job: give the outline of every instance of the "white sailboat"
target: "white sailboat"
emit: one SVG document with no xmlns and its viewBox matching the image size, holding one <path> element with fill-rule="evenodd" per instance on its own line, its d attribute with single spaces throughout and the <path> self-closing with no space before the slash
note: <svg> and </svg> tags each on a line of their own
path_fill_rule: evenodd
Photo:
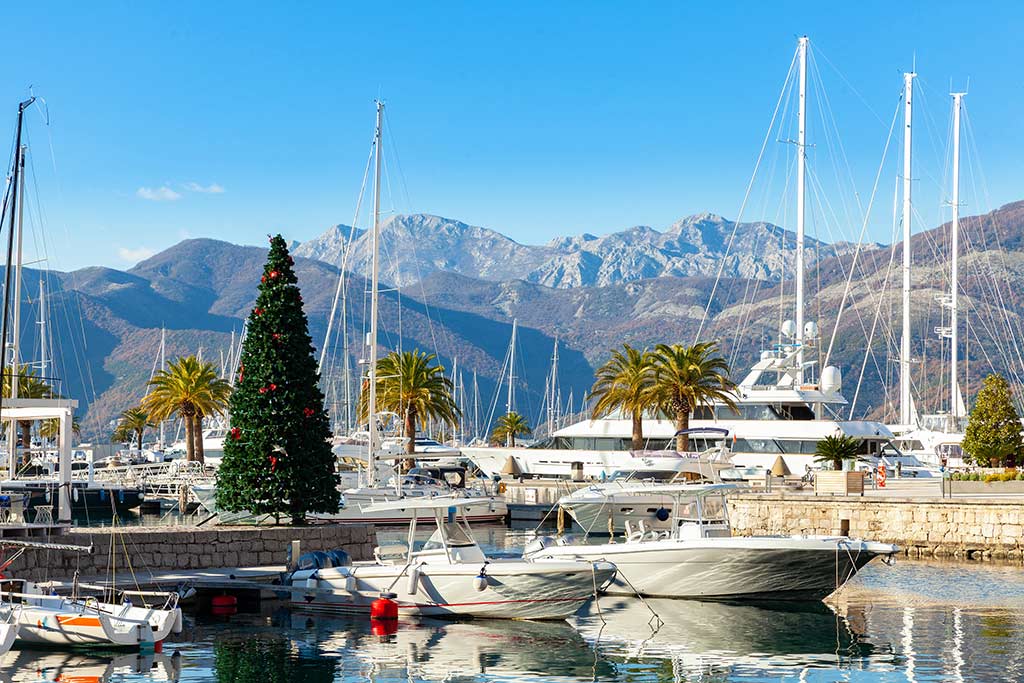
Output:
<svg viewBox="0 0 1024 683">
<path fill-rule="evenodd" d="M 584 561 L 573 559 L 489 558 L 474 539 L 463 513 L 470 506 L 487 502 L 477 499 L 438 497 L 401 500 L 373 505 L 363 510 L 371 515 L 416 510 L 428 511 L 437 529 L 426 543 L 418 548 L 416 540 L 417 517 L 412 515 L 406 542 L 376 547 L 374 561 L 353 563 L 347 566 L 304 569 L 292 573 L 290 581 L 293 586 L 306 586 L 307 592 L 293 591 L 292 604 L 297 608 L 319 611 L 368 611 L 372 603 L 383 594 L 392 594 L 398 605 L 399 615 L 481 617 L 512 619 L 564 619 L 575 612 L 615 575 L 615 566 L 598 558 Z"/>
</svg>

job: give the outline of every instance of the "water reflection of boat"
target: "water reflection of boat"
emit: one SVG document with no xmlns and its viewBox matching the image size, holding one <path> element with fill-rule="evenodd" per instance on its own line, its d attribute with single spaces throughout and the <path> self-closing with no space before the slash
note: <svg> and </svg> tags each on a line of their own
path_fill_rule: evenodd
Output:
<svg viewBox="0 0 1024 683">
<path fill-rule="evenodd" d="M 14 683 L 24 681 L 74 681 L 80 683 L 102 683 L 115 680 L 122 680 L 126 675 L 145 674 L 147 681 L 179 681 L 181 673 L 181 657 L 177 654 L 171 655 L 148 653 L 137 653 L 108 656 L 100 652 L 63 652 L 32 650 L 14 650 L 0 658 L 0 681 Z"/>
<path fill-rule="evenodd" d="M 607 665 L 599 662 L 590 646 L 565 622 L 526 622 L 499 620 L 452 621 L 426 618 L 401 619 L 396 633 L 383 638 L 374 634 L 370 623 L 365 618 L 351 617 L 314 618 L 294 613 L 291 622 L 292 629 L 304 628 L 315 629 L 321 656 L 342 658 L 346 675 L 353 679 L 380 680 L 449 680 L 455 672 L 467 680 L 483 677 L 502 680 L 593 680 L 596 666 L 599 672 L 609 673 Z"/>
<path fill-rule="evenodd" d="M 752 669 L 760 672 L 834 666 L 849 659 L 869 656 L 873 649 L 845 618 L 823 603 L 803 603 L 759 605 L 662 599 L 639 600 L 634 598 L 603 597 L 599 603 L 591 603 L 569 621 L 587 642 L 594 644 L 604 657 L 671 659 L 685 680 L 689 672 L 706 672 L 710 669 Z"/>
</svg>

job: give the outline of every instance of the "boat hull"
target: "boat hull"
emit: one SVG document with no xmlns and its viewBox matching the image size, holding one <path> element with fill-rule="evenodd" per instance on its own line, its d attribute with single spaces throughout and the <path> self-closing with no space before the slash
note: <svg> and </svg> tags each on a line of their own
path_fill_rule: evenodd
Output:
<svg viewBox="0 0 1024 683">
<path fill-rule="evenodd" d="M 361 508 L 371 505 L 374 502 L 384 502 L 389 498 L 371 498 L 361 499 L 346 493 L 346 506 L 336 514 L 312 514 L 308 516 L 312 523 L 372 523 L 376 525 L 407 525 L 415 515 L 418 522 L 434 522 L 434 512 L 424 508 L 375 512 L 366 511 Z M 508 515 L 507 505 L 502 497 L 492 497 L 487 503 L 473 504 L 460 508 L 460 518 L 463 514 L 468 522 L 503 521 Z"/>
<path fill-rule="evenodd" d="M 686 541 L 668 540 L 586 546 L 554 546 L 535 552 L 533 558 L 604 560 L 614 563 L 618 573 L 605 592 L 620 595 L 641 595 L 655 597 L 736 600 L 822 600 L 831 594 L 875 557 L 893 554 L 897 549 L 893 546 L 841 538 L 807 537 L 726 537 Z"/>
<path fill-rule="evenodd" d="M 22 604 L 16 620 L 19 626 L 18 639 L 25 644 L 36 645 L 102 645 L 118 647 L 137 647 L 143 644 L 155 642 L 152 628 L 148 622 L 125 621 L 94 610 L 86 610 L 74 605 L 58 608 Z M 0 614 L 7 618 L 11 605 L 0 606 Z"/>
<path fill-rule="evenodd" d="M 477 617 L 515 619 L 564 619 L 573 614 L 615 575 L 615 567 L 607 562 L 586 563 L 553 561 L 534 562 L 493 560 L 486 563 L 447 565 L 418 565 L 413 573 L 403 565 L 365 565 L 317 570 L 306 575 L 297 572 L 294 583 L 311 588 L 307 593 L 293 592 L 293 605 L 304 610 L 325 611 L 366 612 L 382 592 L 395 592 L 400 614 L 442 617 Z M 486 572 L 486 586 L 478 591 L 475 580 L 482 570 Z"/>
</svg>

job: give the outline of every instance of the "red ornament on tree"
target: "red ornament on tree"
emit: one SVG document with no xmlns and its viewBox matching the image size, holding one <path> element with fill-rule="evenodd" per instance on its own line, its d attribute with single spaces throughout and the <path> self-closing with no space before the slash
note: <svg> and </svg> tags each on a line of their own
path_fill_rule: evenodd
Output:
<svg viewBox="0 0 1024 683">
<path fill-rule="evenodd" d="M 268 390 L 268 388 L 266 387 L 260 387 L 259 390 L 258 390 L 260 394 L 266 394 Z"/>
<path fill-rule="evenodd" d="M 270 455 L 269 458 L 271 465 L 271 470 L 272 472 L 276 470 L 276 466 L 278 461 L 276 457 L 274 455 Z"/>
<path fill-rule="evenodd" d="M 240 428 L 236 427 L 235 427 L 231 429 L 231 435 L 234 440 L 239 440 L 241 436 L 241 432 Z"/>
<path fill-rule="evenodd" d="M 256 307 L 253 311 L 254 315 L 259 316 L 263 314 L 264 310 L 260 307 Z"/>
<path fill-rule="evenodd" d="M 273 383 L 272 382 L 269 386 L 270 391 L 276 391 L 277 387 L 277 385 Z"/>
<path fill-rule="evenodd" d="M 262 283 L 266 283 L 266 277 L 265 275 L 261 277 L 261 281 Z"/>
<path fill-rule="evenodd" d="M 281 336 L 279 333 L 274 333 L 273 332 L 272 337 L 275 341 L 279 341 Z"/>
<path fill-rule="evenodd" d="M 305 417 L 308 418 L 313 416 L 315 412 L 312 408 L 308 407 L 305 407 L 303 411 Z"/>
<path fill-rule="evenodd" d="M 271 279 L 275 279 L 279 277 L 280 273 L 275 270 L 271 270 L 273 271 L 270 271 L 269 275 Z"/>
</svg>

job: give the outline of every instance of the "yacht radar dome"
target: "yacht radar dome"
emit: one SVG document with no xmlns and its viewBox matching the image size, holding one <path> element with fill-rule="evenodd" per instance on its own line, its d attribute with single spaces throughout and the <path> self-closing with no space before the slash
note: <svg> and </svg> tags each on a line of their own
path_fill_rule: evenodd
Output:
<svg viewBox="0 0 1024 683">
<path fill-rule="evenodd" d="M 842 381 L 841 371 L 838 367 L 830 365 L 825 367 L 822 371 L 820 381 L 820 387 L 822 392 L 826 394 L 836 394 L 841 391 Z"/>
<path fill-rule="evenodd" d="M 817 323 L 812 321 L 810 321 L 804 324 L 804 338 L 807 340 L 812 340 L 818 338 L 819 331 Z"/>
<path fill-rule="evenodd" d="M 791 339 L 795 337 L 797 330 L 796 323 L 792 320 L 787 320 L 782 323 L 781 332 L 784 337 Z"/>
</svg>

